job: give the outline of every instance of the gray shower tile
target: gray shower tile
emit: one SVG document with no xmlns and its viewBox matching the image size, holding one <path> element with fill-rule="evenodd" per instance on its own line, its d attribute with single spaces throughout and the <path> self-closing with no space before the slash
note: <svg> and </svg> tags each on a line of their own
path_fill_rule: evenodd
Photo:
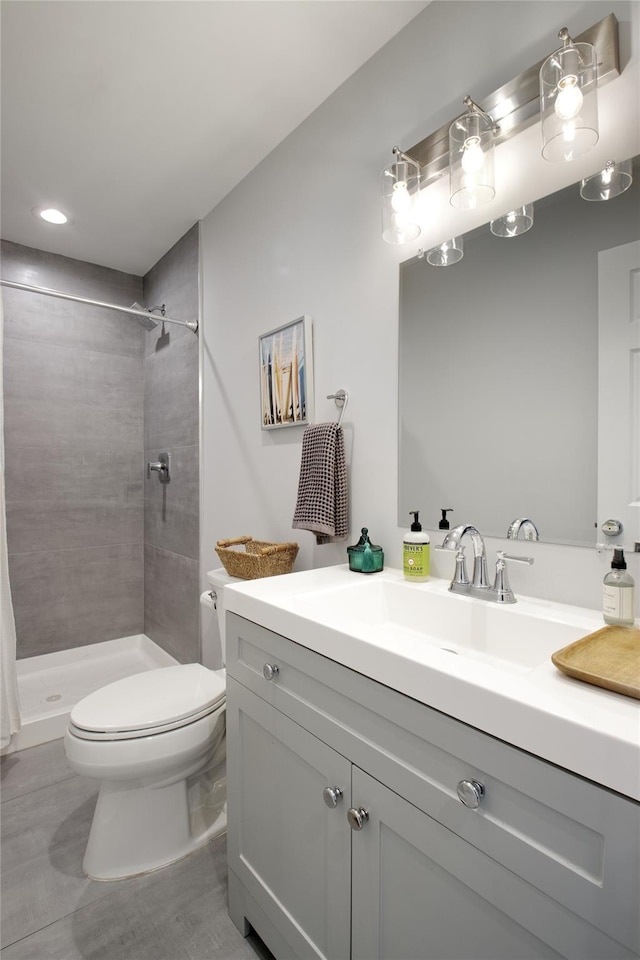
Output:
<svg viewBox="0 0 640 960">
<path fill-rule="evenodd" d="M 147 544 L 145 548 L 144 633 L 181 662 L 191 662 L 200 660 L 199 619 L 200 612 L 199 595 L 199 566 L 196 560 L 165 551 Z"/>
<path fill-rule="evenodd" d="M 14 339 L 43 342 L 55 345 L 68 345 L 80 350 L 86 350 L 131 357 L 142 357 L 144 344 L 143 329 L 134 317 L 103 308 L 43 296 L 38 294 L 7 288 L 3 293 L 5 339 Z"/>
<path fill-rule="evenodd" d="M 194 559 L 199 557 L 199 447 L 195 445 L 170 448 L 171 463 L 169 483 L 161 483 L 158 474 L 154 472 L 144 481 L 144 539 L 147 544 Z M 156 461 L 161 450 L 146 451 L 146 460 Z"/>
<path fill-rule="evenodd" d="M 199 310 L 199 226 L 197 222 L 151 269 L 144 277 L 143 284 L 145 303 L 148 307 L 165 304 L 167 315 L 186 321 L 198 320 Z M 145 335 L 145 354 L 152 354 L 162 347 L 162 329 L 160 325 Z M 184 327 L 173 325 L 170 329 L 172 343 L 182 336 L 193 336 L 193 333 Z"/>
<path fill-rule="evenodd" d="M 133 543 L 72 550 L 57 550 L 11 555 L 9 563 L 18 645 L 18 656 L 22 658 L 140 633 L 143 627 L 143 554 L 142 545 Z"/>
<path fill-rule="evenodd" d="M 14 281 L 61 291 L 70 294 L 129 306 L 135 300 L 140 300 L 142 293 L 142 278 L 109 268 L 55 254 L 3 240 L 1 246 L 3 269 L 3 277 Z"/>
<path fill-rule="evenodd" d="M 143 538 L 143 504 L 141 500 L 119 501 L 84 500 L 76 499 L 63 501 L 7 500 L 6 508 L 8 548 L 10 554 L 73 549 L 118 544 L 141 543 Z"/>
<path fill-rule="evenodd" d="M 0 758 L 1 793 L 2 803 L 70 778 L 76 776 L 69 766 L 64 751 L 63 742 L 61 739 L 6 755 Z"/>
<path fill-rule="evenodd" d="M 145 449 L 169 449 L 173 446 L 199 443 L 199 388 L 198 337 L 191 335 L 171 341 L 168 346 L 145 359 L 145 392 L 144 397 Z"/>
<path fill-rule="evenodd" d="M 135 359 L 96 353 L 82 353 L 74 348 L 15 340 L 5 342 L 5 428 L 8 456 L 13 447 L 36 446 L 45 443 L 68 443 L 90 432 L 96 440 L 112 440 L 118 431 L 123 431 L 125 438 L 140 434 L 142 423 L 142 387 L 139 362 Z"/>
<path fill-rule="evenodd" d="M 100 443 L 90 430 L 77 437 L 67 437 L 65 441 L 55 444 L 46 439 L 36 446 L 26 445 L 17 430 L 13 432 L 6 464 L 6 496 L 8 501 L 19 500 L 29 501 L 44 500 L 61 501 L 92 500 L 125 503 L 143 501 L 143 484 L 142 425 L 129 431 L 127 437 L 124 431 Z"/>
</svg>

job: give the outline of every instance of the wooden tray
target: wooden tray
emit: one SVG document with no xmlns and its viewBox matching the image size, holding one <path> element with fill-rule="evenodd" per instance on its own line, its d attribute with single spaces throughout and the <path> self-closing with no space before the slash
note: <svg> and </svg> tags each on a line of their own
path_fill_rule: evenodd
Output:
<svg viewBox="0 0 640 960">
<path fill-rule="evenodd" d="M 635 627 L 609 625 L 583 638 L 552 654 L 551 660 L 559 670 L 570 676 L 640 700 L 640 629 Z"/>
</svg>

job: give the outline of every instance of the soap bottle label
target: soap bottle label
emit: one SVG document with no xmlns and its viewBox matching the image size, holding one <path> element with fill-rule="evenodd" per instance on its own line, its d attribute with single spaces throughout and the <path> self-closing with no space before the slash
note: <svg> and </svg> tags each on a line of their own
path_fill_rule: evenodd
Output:
<svg viewBox="0 0 640 960">
<path fill-rule="evenodd" d="M 419 578 L 424 579 L 428 578 L 430 571 L 430 543 L 416 543 L 404 542 L 403 547 L 403 571 L 405 577 L 415 579 Z"/>
<path fill-rule="evenodd" d="M 627 588 L 621 588 L 618 586 L 605 584 L 603 588 L 603 614 L 608 617 L 618 620 L 625 621 L 632 623 L 634 618 L 634 613 L 633 609 L 634 601 L 634 593 L 633 589 Z"/>
</svg>

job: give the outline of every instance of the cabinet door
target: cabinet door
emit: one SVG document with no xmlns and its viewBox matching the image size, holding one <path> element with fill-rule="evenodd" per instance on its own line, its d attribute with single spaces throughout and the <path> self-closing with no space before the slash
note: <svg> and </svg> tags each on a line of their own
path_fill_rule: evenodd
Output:
<svg viewBox="0 0 640 960">
<path fill-rule="evenodd" d="M 350 801 L 351 764 L 338 753 L 229 677 L 227 691 L 228 756 L 228 865 L 256 903 L 282 935 L 294 956 L 348 960 L 350 950 L 350 833 L 345 815 Z M 338 787 L 343 794 L 335 807 L 329 807 L 322 796 L 325 787 Z M 248 919 L 269 944 L 259 925 L 249 915 Z"/>
<path fill-rule="evenodd" d="M 590 958 L 628 958 L 632 956 L 622 945 L 613 941 L 365 773 L 353 767 L 352 805 L 364 807 L 370 817 L 359 832 L 354 832 L 352 843 L 352 960 L 462 960 L 523 960 L 555 957 Z"/>
</svg>

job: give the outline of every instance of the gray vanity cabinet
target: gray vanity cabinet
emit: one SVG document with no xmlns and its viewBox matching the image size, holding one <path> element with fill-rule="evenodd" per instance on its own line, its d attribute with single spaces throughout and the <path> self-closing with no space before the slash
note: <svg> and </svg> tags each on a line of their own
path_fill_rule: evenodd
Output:
<svg viewBox="0 0 640 960">
<path fill-rule="evenodd" d="M 290 947 L 280 957 L 295 955 L 333 960 L 348 960 L 350 953 L 350 842 L 343 815 L 350 801 L 351 769 L 346 759 L 230 678 L 227 687 L 228 775 L 228 808 L 233 811 L 228 838 L 228 860 L 248 894 L 267 915 L 275 913 Z M 326 805 L 322 793 L 328 785 L 341 795 L 334 808 Z"/>
<path fill-rule="evenodd" d="M 228 832 L 229 912 L 243 933 L 252 924 L 277 958 L 326 958 L 332 960 L 519 960 L 562 956 L 576 960 L 613 960 L 640 956 L 639 901 L 640 805 L 476 730 L 240 617 L 227 614 Z M 456 790 L 462 783 L 464 799 L 478 807 L 463 805 Z"/>
<path fill-rule="evenodd" d="M 423 957 L 435 960 L 540 960 L 560 955 L 490 900 L 516 905 L 509 889 L 514 877 L 506 870 L 362 771 L 355 769 L 353 779 L 353 794 L 370 813 L 366 828 L 352 838 L 353 868 L 353 960 L 416 960 Z"/>
</svg>

